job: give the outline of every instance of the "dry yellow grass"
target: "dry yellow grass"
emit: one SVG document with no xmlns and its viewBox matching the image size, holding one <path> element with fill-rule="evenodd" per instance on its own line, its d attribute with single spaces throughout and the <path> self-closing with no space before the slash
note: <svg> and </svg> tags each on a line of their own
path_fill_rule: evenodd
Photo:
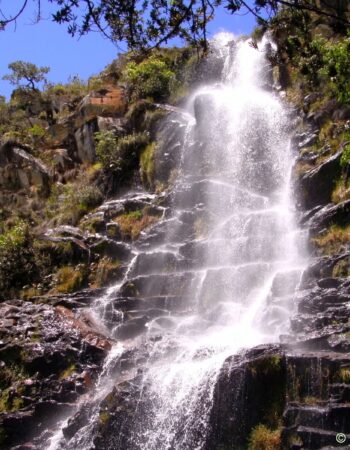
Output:
<svg viewBox="0 0 350 450">
<path fill-rule="evenodd" d="M 159 216 L 155 215 L 150 215 L 144 212 L 140 211 L 134 211 L 118 216 L 113 220 L 118 223 L 120 227 L 121 232 L 124 238 L 135 240 L 139 237 L 141 231 L 159 220 Z"/>
<path fill-rule="evenodd" d="M 335 225 L 330 227 L 327 231 L 319 237 L 313 239 L 313 241 L 316 246 L 322 253 L 327 255 L 331 254 L 340 253 L 342 249 L 345 245 L 350 243 L 350 225 L 344 228 Z"/>
<path fill-rule="evenodd" d="M 257 425 L 253 430 L 250 436 L 248 450 L 281 450 L 281 431 L 278 429 L 273 431 L 268 428 L 264 425 Z"/>
</svg>

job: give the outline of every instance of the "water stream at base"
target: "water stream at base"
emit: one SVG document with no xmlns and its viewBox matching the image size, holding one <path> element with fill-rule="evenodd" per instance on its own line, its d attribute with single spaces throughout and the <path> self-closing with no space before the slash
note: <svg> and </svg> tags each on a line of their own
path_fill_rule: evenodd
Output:
<svg viewBox="0 0 350 450">
<path fill-rule="evenodd" d="M 226 358 L 246 348 L 265 343 L 277 342 L 281 333 L 286 332 L 293 307 L 293 293 L 299 281 L 305 262 L 303 239 L 295 224 L 293 200 L 290 189 L 290 177 L 293 161 L 290 143 L 289 118 L 284 106 L 275 93 L 266 88 L 271 70 L 265 54 L 271 51 L 271 43 L 265 37 L 257 50 L 247 41 L 232 42 L 232 37 L 221 33 L 213 43 L 213 49 L 225 59 L 222 82 L 200 88 L 189 99 L 186 111 L 187 126 L 181 156 L 180 173 L 175 184 L 171 216 L 165 241 L 155 247 L 136 249 L 124 281 L 109 290 L 106 296 L 95 303 L 95 315 L 100 314 L 132 274 L 141 257 L 171 253 L 179 264 L 176 271 L 166 270 L 167 277 L 172 276 L 172 286 L 183 300 L 180 309 L 169 306 L 164 316 L 149 320 L 143 342 L 147 342 L 147 360 L 143 364 L 137 402 L 127 446 L 121 447 L 116 435 L 113 448 L 134 450 L 201 449 L 205 446 L 215 384 L 220 370 Z M 61 448 L 90 449 L 101 401 L 117 381 L 109 369 L 123 353 L 123 344 L 118 344 L 111 351 L 90 402 L 90 421 L 69 443 L 63 442 L 61 431 L 51 441 L 50 450 Z M 157 293 L 159 277 L 151 284 L 148 275 L 162 276 L 160 255 L 158 263 L 145 274 L 136 275 L 147 280 L 147 292 Z M 193 232 L 191 238 L 184 242 L 175 238 L 188 215 L 192 217 Z M 151 294 L 144 293 L 144 300 L 151 298 Z"/>
</svg>

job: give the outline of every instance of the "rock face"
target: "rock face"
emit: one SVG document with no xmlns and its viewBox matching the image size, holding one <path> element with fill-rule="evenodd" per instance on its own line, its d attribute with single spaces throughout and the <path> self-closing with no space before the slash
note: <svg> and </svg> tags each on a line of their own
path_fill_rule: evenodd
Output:
<svg viewBox="0 0 350 450">
<path fill-rule="evenodd" d="M 77 146 L 77 152 L 79 159 L 83 162 L 90 162 L 90 163 L 94 161 L 96 156 L 95 152 L 94 139 L 94 134 L 97 130 L 96 126 L 94 122 L 89 122 L 84 124 L 81 128 L 77 129 L 74 134 Z"/>
<path fill-rule="evenodd" d="M 286 400 L 287 373 L 286 360 L 283 349 L 277 346 L 261 346 L 229 358 L 225 362 L 220 373 L 215 390 L 213 406 L 210 421 L 211 430 L 206 445 L 206 449 L 219 448 L 245 448 L 250 431 L 264 419 L 270 427 L 277 426 L 276 422 L 283 412 Z"/>
<path fill-rule="evenodd" d="M 322 163 L 316 168 L 305 174 L 300 180 L 299 185 L 300 199 L 302 208 L 310 209 L 316 205 L 325 205 L 331 201 L 331 195 L 334 189 L 336 181 L 338 180 L 341 173 L 341 168 L 339 163 L 342 152 L 340 151 Z"/>
<path fill-rule="evenodd" d="M 124 91 L 120 88 L 111 87 L 107 87 L 99 91 L 91 93 L 83 99 L 72 114 L 64 119 L 49 127 L 48 131 L 51 137 L 52 143 L 55 146 L 61 145 L 69 147 L 71 151 L 70 157 L 81 162 L 93 162 L 96 158 L 93 135 L 97 131 L 102 131 L 111 130 L 119 132 L 123 131 L 123 116 L 127 107 Z"/>
<path fill-rule="evenodd" d="M 1 396 L 0 409 L 1 448 L 8 448 L 14 445 L 33 440 L 34 448 L 42 448 L 42 439 L 48 436 L 40 436 L 56 424 L 57 418 L 69 413 L 78 397 L 89 390 L 97 376 L 103 361 L 111 345 L 109 340 L 95 330 L 70 309 L 63 306 L 54 306 L 47 304 L 19 301 L 0 304 L 0 332 Z M 78 305 L 74 300 L 71 305 L 66 297 L 64 301 L 67 306 Z"/>
<path fill-rule="evenodd" d="M 42 162 L 31 155 L 27 150 L 22 147 L 20 147 L 14 143 L 9 142 L 0 147 L 0 187 L 3 189 L 13 190 L 22 189 L 28 190 L 32 187 L 36 188 L 44 195 L 48 195 L 50 183 L 50 173 L 47 167 Z"/>
</svg>

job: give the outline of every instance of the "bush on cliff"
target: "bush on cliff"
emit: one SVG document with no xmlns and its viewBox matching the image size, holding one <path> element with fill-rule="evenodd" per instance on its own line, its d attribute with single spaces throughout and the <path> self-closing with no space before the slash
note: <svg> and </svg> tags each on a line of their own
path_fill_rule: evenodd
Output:
<svg viewBox="0 0 350 450">
<path fill-rule="evenodd" d="M 34 278 L 38 275 L 38 269 L 35 252 L 33 248 L 33 240 L 28 227 L 24 222 L 20 221 L 11 228 L 0 235 L 0 298 L 4 299 L 8 296 L 12 296 L 14 292 L 21 288 L 25 285 L 31 283 Z"/>
<path fill-rule="evenodd" d="M 138 133 L 134 133 L 120 137 L 116 136 L 112 131 L 95 132 L 96 150 L 97 158 L 107 172 L 115 172 L 119 174 L 120 178 L 127 178 L 130 169 L 136 168 L 141 151 L 145 148 L 149 141 L 149 136 L 147 132 Z"/>
<path fill-rule="evenodd" d="M 350 38 L 346 38 L 338 42 L 334 42 L 323 40 L 321 42 L 322 62 L 322 66 L 319 71 L 319 74 L 324 76 L 328 79 L 330 79 L 330 84 L 333 92 L 341 103 L 345 103 L 350 101 Z"/>
<path fill-rule="evenodd" d="M 128 63 L 124 70 L 124 77 L 129 84 L 133 98 L 145 98 L 150 97 L 154 100 L 161 100 L 166 98 L 169 94 L 169 84 L 171 80 L 175 75 L 173 71 L 169 69 L 166 63 L 155 55 L 153 55 L 138 64 L 132 61 Z"/>
<path fill-rule="evenodd" d="M 253 430 L 250 436 L 248 450 L 280 450 L 281 446 L 281 433 L 279 429 L 273 431 L 268 428 L 264 425 L 257 425 Z"/>
</svg>

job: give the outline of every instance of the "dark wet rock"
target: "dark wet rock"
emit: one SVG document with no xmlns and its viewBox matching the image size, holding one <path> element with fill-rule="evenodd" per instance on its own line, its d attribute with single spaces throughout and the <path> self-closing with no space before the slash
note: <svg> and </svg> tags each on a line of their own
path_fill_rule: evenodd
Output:
<svg viewBox="0 0 350 450">
<path fill-rule="evenodd" d="M 40 303 L 47 304 L 54 306 L 63 306 L 69 309 L 74 309 L 86 307 L 89 307 L 96 298 L 102 296 L 106 290 L 102 288 L 94 289 L 89 288 L 89 289 L 82 290 L 71 294 L 60 294 L 56 295 L 50 294 L 42 296 L 37 296 L 32 298 L 32 302 L 36 303 Z"/>
<path fill-rule="evenodd" d="M 300 149 L 311 146 L 318 141 L 318 134 L 313 132 L 304 132 L 293 137 L 292 142 L 293 144 L 298 146 L 299 150 Z"/>
<path fill-rule="evenodd" d="M 153 274 L 137 277 L 129 280 L 120 288 L 120 295 L 127 297 L 147 297 L 171 295 L 178 296 L 186 293 L 186 288 L 196 275 L 188 271 L 188 273 L 164 274 Z"/>
<path fill-rule="evenodd" d="M 342 105 L 340 105 L 334 112 L 332 118 L 334 120 L 349 120 L 350 118 L 350 106 L 346 104 Z"/>
<path fill-rule="evenodd" d="M 227 359 L 221 370 L 214 393 L 214 400 L 210 420 L 210 434 L 205 448 L 209 450 L 213 448 L 238 448 L 246 445 L 251 429 L 265 417 L 267 421 L 271 420 L 271 425 L 274 426 L 274 414 L 282 414 L 284 408 L 286 383 L 286 367 L 285 358 L 279 346 L 261 346 L 248 351 L 244 354 L 234 356 Z"/>
<path fill-rule="evenodd" d="M 112 391 L 101 403 L 99 420 L 93 442 L 95 448 L 106 449 L 119 448 L 132 448 L 132 443 L 130 440 L 133 424 L 133 416 L 137 406 L 137 400 L 140 388 L 137 383 L 137 379 L 130 382 L 125 382 L 115 387 Z"/>
<path fill-rule="evenodd" d="M 143 253 L 139 253 L 134 263 L 131 271 L 129 275 L 132 277 L 139 275 L 143 275 L 153 273 L 173 272 L 178 267 L 179 263 L 179 259 L 174 253 L 168 252 L 159 252 Z"/>
<path fill-rule="evenodd" d="M 171 178 L 179 166 L 181 159 L 181 153 L 183 146 L 188 118 L 183 116 L 179 110 L 168 115 L 170 120 L 162 121 L 158 124 L 156 133 L 157 145 L 155 149 L 154 160 L 154 165 L 153 184 L 159 182 L 166 185 L 172 182 Z"/>
<path fill-rule="evenodd" d="M 298 191 L 299 200 L 301 204 L 302 208 L 310 209 L 318 205 L 325 205 L 331 201 L 331 197 L 335 184 L 341 173 L 340 160 L 342 152 L 340 151 L 319 165 L 319 166 L 303 175 L 299 180 Z"/>
<path fill-rule="evenodd" d="M 42 248 L 47 248 L 47 251 L 49 251 L 51 256 L 56 263 L 63 262 L 89 262 L 91 253 L 89 247 L 79 238 L 73 236 L 75 235 L 62 236 L 58 236 L 47 234 L 38 237 L 43 244 Z M 66 261 L 68 257 L 69 261 Z"/>
<path fill-rule="evenodd" d="M 297 429 L 296 433 L 305 444 L 311 450 L 317 450 L 326 445 L 329 446 L 337 442 L 336 437 L 338 433 L 338 430 L 331 431 L 325 430 L 322 428 L 315 428 L 299 426 Z M 346 435 L 346 440 L 350 440 L 350 435 Z"/>
<path fill-rule="evenodd" d="M 305 348 L 317 350 L 321 349 L 342 352 L 348 352 L 350 349 L 350 341 L 348 338 L 350 327 L 348 320 L 348 308 L 350 304 L 350 284 L 347 279 L 330 277 L 322 278 L 319 270 L 325 270 L 319 263 L 319 267 L 314 266 L 314 282 L 310 276 L 313 272 L 309 269 L 308 275 L 304 275 L 304 287 L 310 287 L 300 292 L 296 295 L 296 301 L 298 305 L 298 312 L 291 318 L 291 327 L 295 334 L 289 341 L 293 345 Z M 331 258 L 323 258 L 323 263 Z M 309 284 L 305 283 L 305 278 L 308 278 Z"/>
<path fill-rule="evenodd" d="M 317 285 L 321 288 L 337 288 L 341 286 L 342 282 L 343 281 L 338 278 L 333 278 L 330 277 L 326 278 L 322 278 L 318 280 L 317 281 Z"/>
<path fill-rule="evenodd" d="M 73 312 L 61 306 L 55 308 L 48 304 L 34 303 L 17 300 L 10 303 L 5 302 L 0 305 L 0 316 L 12 321 L 9 328 L 3 320 L 0 326 L 0 333 L 2 344 L 0 348 L 0 376 L 2 388 L 1 394 L 0 425 L 4 434 L 3 448 L 9 448 L 14 445 L 23 445 L 52 427 L 57 423 L 57 418 L 69 413 L 81 394 L 86 393 L 98 375 L 98 371 L 111 345 L 109 341 L 97 331 L 81 316 L 75 316 Z M 40 443 L 39 448 L 43 448 Z"/>
<path fill-rule="evenodd" d="M 333 352 L 290 352 L 278 346 L 261 346 L 227 359 L 221 371 L 214 393 L 214 401 L 210 424 L 211 426 L 206 448 L 239 448 L 246 445 L 252 428 L 258 424 L 264 424 L 270 428 L 277 428 L 280 416 L 283 411 L 282 448 L 303 448 L 318 449 L 323 445 L 331 445 L 330 436 L 334 439 L 337 432 L 350 433 L 348 404 L 342 403 L 346 397 L 349 384 L 337 383 L 343 367 L 349 367 L 349 357 Z M 309 430 L 317 430 L 310 438 Z M 300 447 L 295 447 L 295 442 L 299 442 Z"/>
<path fill-rule="evenodd" d="M 69 419 L 68 423 L 63 429 L 63 434 L 66 439 L 71 439 L 80 428 L 86 424 L 89 418 L 89 416 L 90 412 L 88 408 L 81 408 L 74 416 Z"/>
<path fill-rule="evenodd" d="M 348 224 L 350 215 L 350 199 L 335 205 L 331 204 L 326 206 L 315 213 L 308 222 L 309 227 L 312 234 L 318 233 L 324 229 L 332 225 L 346 226 Z"/>
<path fill-rule="evenodd" d="M 313 125 L 314 126 L 321 127 L 328 119 L 332 117 L 334 113 L 338 110 L 339 106 L 339 102 L 335 99 L 333 99 L 328 101 L 325 105 L 315 111 L 311 112 L 307 115 L 307 121 Z"/>
<path fill-rule="evenodd" d="M 131 339 L 142 333 L 146 331 L 146 323 L 150 320 L 148 316 L 144 316 L 129 320 L 128 320 L 117 327 L 115 331 L 115 337 L 118 339 Z"/>
<path fill-rule="evenodd" d="M 307 288 L 311 286 L 314 286 L 317 279 L 333 277 L 333 273 L 338 265 L 343 264 L 347 267 L 349 267 L 350 259 L 350 254 L 346 252 L 344 253 L 327 256 L 320 257 L 313 259 L 303 274 L 301 288 Z"/>
<path fill-rule="evenodd" d="M 104 238 L 90 246 L 91 252 L 95 253 L 101 256 L 106 256 L 119 261 L 125 261 L 130 258 L 131 254 L 130 246 L 124 243 L 116 242 L 112 239 Z"/>
</svg>

